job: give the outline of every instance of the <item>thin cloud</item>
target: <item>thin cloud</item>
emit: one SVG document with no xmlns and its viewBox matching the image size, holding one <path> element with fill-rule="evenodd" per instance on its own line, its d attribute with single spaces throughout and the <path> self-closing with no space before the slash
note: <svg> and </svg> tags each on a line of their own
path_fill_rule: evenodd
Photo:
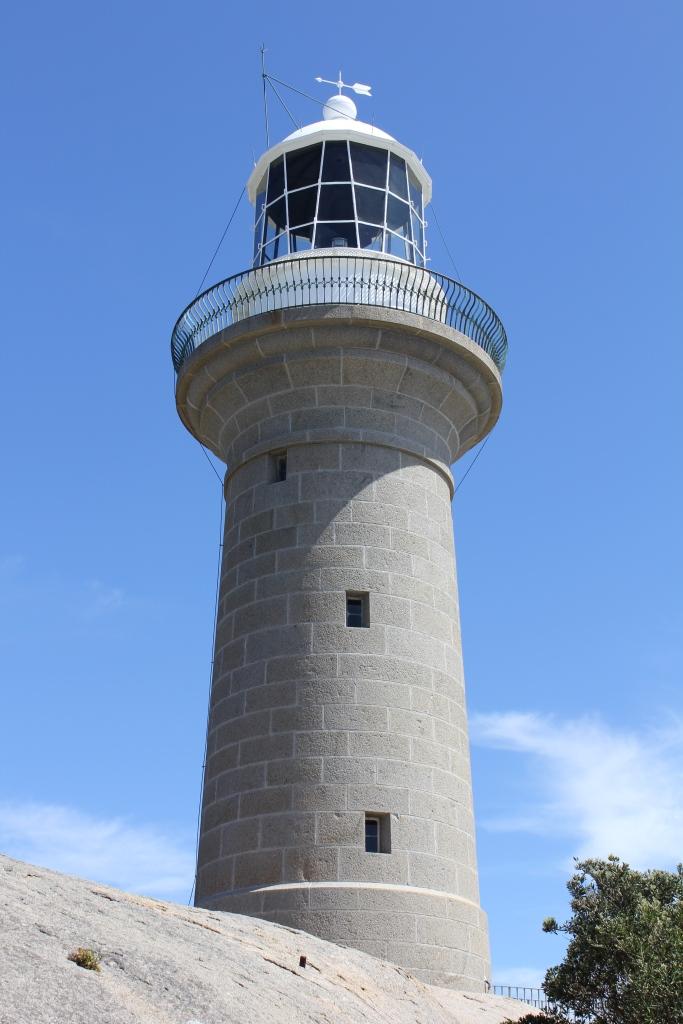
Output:
<svg viewBox="0 0 683 1024">
<path fill-rule="evenodd" d="M 188 844 L 166 836 L 153 827 L 132 825 L 121 819 L 96 818 L 69 807 L 35 803 L 23 804 L 0 802 L 0 848 L 9 856 L 67 873 L 74 874 L 131 891 L 166 898 L 185 898 L 190 888 L 194 870 L 194 856 Z"/>
<path fill-rule="evenodd" d="M 484 827 L 504 831 L 520 831 L 572 838 L 577 856 L 604 856 L 614 852 L 637 867 L 672 867 L 683 858 L 683 723 L 675 722 L 664 730 L 635 733 L 613 729 L 596 718 L 559 719 L 534 713 L 511 712 L 473 715 L 472 732 L 474 742 L 482 746 L 511 751 L 533 759 L 538 766 L 530 789 L 527 779 L 517 813 L 482 823 Z"/>
<path fill-rule="evenodd" d="M 100 581 L 94 580 L 87 585 L 81 609 L 83 616 L 87 618 L 98 618 L 115 611 L 122 607 L 125 601 L 124 591 L 120 588 L 108 586 Z"/>
<path fill-rule="evenodd" d="M 57 614 L 66 626 L 79 626 L 85 621 L 104 620 L 130 604 L 130 600 L 124 589 L 96 578 L 88 580 L 71 579 L 55 573 L 34 572 L 19 553 L 0 557 L 0 604 L 3 608 L 5 626 L 10 620 L 15 624 L 12 633 L 34 630 L 36 622 L 42 622 L 47 615 L 52 622 Z"/>
</svg>

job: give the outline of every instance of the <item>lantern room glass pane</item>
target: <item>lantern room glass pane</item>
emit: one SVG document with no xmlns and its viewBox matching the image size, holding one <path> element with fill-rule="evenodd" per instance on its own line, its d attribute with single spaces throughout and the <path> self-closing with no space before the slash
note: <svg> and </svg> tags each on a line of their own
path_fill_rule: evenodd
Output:
<svg viewBox="0 0 683 1024">
<path fill-rule="evenodd" d="M 380 225 L 384 225 L 385 201 L 385 192 L 376 189 L 355 185 L 356 204 L 358 219 L 364 221 Z"/>
<path fill-rule="evenodd" d="M 295 253 L 308 250 L 312 248 L 312 244 L 314 225 L 310 224 L 298 227 L 290 232 L 290 252 Z"/>
<path fill-rule="evenodd" d="M 285 199 L 283 197 L 266 208 L 266 216 L 267 222 L 266 235 L 268 240 L 285 229 L 287 224 Z"/>
<path fill-rule="evenodd" d="M 417 180 L 412 171 L 408 170 L 408 174 L 410 198 L 411 204 L 419 217 L 422 218 L 423 214 L 422 205 L 422 191 L 418 181 Z"/>
<path fill-rule="evenodd" d="M 313 186 L 288 194 L 289 224 L 294 226 L 313 221 L 315 216 L 318 186 Z"/>
<path fill-rule="evenodd" d="M 348 223 L 317 224 L 314 248 L 350 247 L 358 248 L 356 228 L 355 222 L 346 222 Z"/>
<path fill-rule="evenodd" d="M 267 203 L 269 204 L 280 196 L 284 191 L 285 182 L 284 177 L 284 162 L 281 156 L 270 165 L 267 195 Z"/>
<path fill-rule="evenodd" d="M 320 196 L 317 216 L 319 220 L 349 220 L 354 218 L 354 211 L 352 191 L 351 185 L 322 185 L 320 189 Z"/>
<path fill-rule="evenodd" d="M 255 259 L 258 254 L 258 251 L 262 241 L 263 229 L 264 222 L 263 218 L 259 218 L 256 223 L 254 233 L 254 251 L 253 253 Z"/>
<path fill-rule="evenodd" d="M 262 257 L 261 262 L 265 263 L 282 256 L 287 255 L 288 251 L 287 238 L 286 234 L 281 234 L 266 245 L 262 251 Z"/>
<path fill-rule="evenodd" d="M 408 194 L 406 172 L 406 165 L 404 160 L 392 153 L 390 157 L 389 186 L 390 190 L 406 200 L 408 199 Z"/>
<path fill-rule="evenodd" d="M 400 200 L 389 194 L 387 204 L 387 226 L 390 230 L 395 231 L 404 236 L 410 238 L 410 209 L 407 203 Z"/>
<path fill-rule="evenodd" d="M 351 178 L 347 145 L 346 141 L 327 141 L 325 145 L 323 160 L 322 175 L 322 181 L 348 182 Z"/>
<path fill-rule="evenodd" d="M 424 237 L 422 221 L 413 213 L 411 213 L 412 228 L 413 234 L 413 239 L 418 249 L 424 252 Z"/>
<path fill-rule="evenodd" d="M 405 260 L 406 259 L 412 260 L 412 246 L 403 238 L 391 232 L 386 232 L 385 239 L 384 251 Z"/>
<path fill-rule="evenodd" d="M 359 244 L 361 249 L 368 249 L 382 252 L 384 230 L 378 227 L 361 223 L 359 226 Z"/>
<path fill-rule="evenodd" d="M 371 147 L 351 141 L 350 146 L 354 180 L 359 183 L 371 185 L 382 188 L 386 188 L 387 168 L 387 151 L 375 147 Z"/>
<path fill-rule="evenodd" d="M 288 191 L 313 184 L 318 182 L 319 176 L 322 145 L 318 144 L 288 153 L 286 157 Z"/>
<path fill-rule="evenodd" d="M 406 160 L 382 147 L 333 139 L 290 152 L 274 160 L 260 182 L 255 196 L 254 259 L 256 264 L 314 248 L 357 247 L 376 252 L 384 251 L 420 266 L 425 266 L 425 238 L 422 189 L 416 175 Z"/>
<path fill-rule="evenodd" d="M 266 173 L 261 180 L 256 191 L 255 210 L 255 218 L 257 219 L 262 215 L 265 204 L 267 181 L 268 174 Z"/>
</svg>

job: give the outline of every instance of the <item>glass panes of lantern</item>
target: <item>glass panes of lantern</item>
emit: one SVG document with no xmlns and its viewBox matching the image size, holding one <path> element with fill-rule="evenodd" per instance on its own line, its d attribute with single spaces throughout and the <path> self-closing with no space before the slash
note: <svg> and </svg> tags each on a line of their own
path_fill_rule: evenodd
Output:
<svg viewBox="0 0 683 1024">
<path fill-rule="evenodd" d="M 402 158 L 382 148 L 344 140 L 331 140 L 292 151 L 274 160 L 257 190 L 255 217 L 254 266 L 258 266 L 283 256 L 296 254 L 314 248 L 350 247 L 388 253 L 421 266 L 425 266 L 425 247 L 422 190 L 418 180 Z"/>
</svg>

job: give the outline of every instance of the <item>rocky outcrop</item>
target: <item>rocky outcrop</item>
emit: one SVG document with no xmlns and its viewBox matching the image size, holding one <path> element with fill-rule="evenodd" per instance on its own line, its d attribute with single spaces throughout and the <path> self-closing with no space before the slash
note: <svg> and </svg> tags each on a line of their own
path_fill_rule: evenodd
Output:
<svg viewBox="0 0 683 1024">
<path fill-rule="evenodd" d="M 0 857 L 0 1024 L 312 1024 L 499 1024 L 508 1018 L 515 1021 L 530 1009 L 525 1004 L 493 996 L 451 991 L 424 984 L 400 968 L 363 953 L 338 946 L 293 929 L 234 914 L 208 911 L 150 899 Z M 99 971 L 84 969 L 68 958 L 78 947 L 94 950 L 101 959 Z"/>
</svg>

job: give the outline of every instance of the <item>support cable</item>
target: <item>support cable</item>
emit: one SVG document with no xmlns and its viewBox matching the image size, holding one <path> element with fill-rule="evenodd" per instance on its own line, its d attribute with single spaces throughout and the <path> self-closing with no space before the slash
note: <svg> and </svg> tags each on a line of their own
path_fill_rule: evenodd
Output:
<svg viewBox="0 0 683 1024">
<path fill-rule="evenodd" d="M 454 493 L 454 498 L 462 486 L 484 449 L 491 435 L 489 434 L 484 440 L 480 447 L 460 481 L 455 488 Z"/>
<path fill-rule="evenodd" d="M 220 475 L 208 453 L 206 447 L 200 442 L 198 442 L 208 462 L 222 487 L 223 485 L 223 479 Z"/>
<path fill-rule="evenodd" d="M 457 279 L 461 281 L 461 276 L 451 251 L 446 240 L 440 225 L 434 204 L 430 201 L 429 206 L 433 215 L 435 224 L 443 245 L 453 267 Z M 484 440 L 461 479 L 455 488 L 454 493 L 454 498 L 464 483 L 484 449 L 491 435 L 489 434 Z"/>
<path fill-rule="evenodd" d="M 320 107 L 321 103 L 319 97 L 314 97 L 309 94 L 297 89 L 285 82 L 276 78 L 266 72 L 266 76 L 271 82 L 274 82 L 288 89 L 296 94 L 310 100 Z M 350 120 L 356 120 L 353 116 L 333 108 L 335 111 L 335 117 L 344 117 Z M 322 103 L 323 108 L 327 108 L 328 104 L 326 103 Z"/>
<path fill-rule="evenodd" d="M 266 76 L 268 83 L 293 123 L 296 129 L 300 129 L 301 125 L 296 120 L 279 93 L 269 76 Z"/>
<path fill-rule="evenodd" d="M 233 221 L 246 190 L 246 184 L 242 189 L 228 221 L 206 269 L 194 298 L 198 296 L 202 289 L 206 279 L 216 258 L 229 229 Z"/>
<path fill-rule="evenodd" d="M 458 281 L 461 281 L 461 276 L 451 251 L 447 243 L 441 228 L 433 201 L 431 201 L 428 205 L 431 209 L 437 229 L 444 247 L 453 267 Z"/>
<path fill-rule="evenodd" d="M 198 854 L 201 825 L 201 812 L 208 751 L 209 719 L 211 704 L 211 695 L 215 658 L 216 632 L 218 618 L 222 557 L 224 540 L 224 518 L 225 506 L 223 489 L 221 486 L 221 492 L 219 526 L 219 540 L 214 609 L 212 647 L 212 652 L 210 665 L 206 720 L 206 729 L 200 788 L 197 812 L 195 850 L 195 872 L 187 906 L 191 905 L 196 890 Z"/>
</svg>

